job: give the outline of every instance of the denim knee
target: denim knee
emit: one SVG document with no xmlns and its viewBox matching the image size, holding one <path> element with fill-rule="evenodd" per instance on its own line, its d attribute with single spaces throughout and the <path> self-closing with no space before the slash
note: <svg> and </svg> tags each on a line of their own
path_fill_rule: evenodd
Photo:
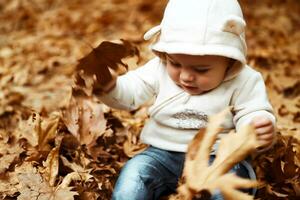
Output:
<svg viewBox="0 0 300 200">
<path fill-rule="evenodd" d="M 113 200 L 123 200 L 158 199 L 163 194 L 175 191 L 177 185 L 178 179 L 181 174 L 181 167 L 177 167 L 183 165 L 183 161 L 184 156 L 175 152 L 170 152 L 151 147 L 141 153 L 137 155 L 127 162 L 122 169 L 118 179 L 115 186 L 113 193 Z"/>
<path fill-rule="evenodd" d="M 133 178 L 135 179 L 130 179 L 119 181 L 116 183 L 119 184 L 115 186 L 112 197 L 112 200 L 132 200 L 145 199 L 145 194 L 147 193 L 147 189 L 146 187 L 138 176 L 136 177 Z"/>
<path fill-rule="evenodd" d="M 159 182 L 160 182 L 159 177 L 160 179 L 157 169 L 155 169 L 155 164 L 153 164 L 153 160 L 149 157 L 145 155 L 138 155 L 127 162 L 122 169 L 118 179 L 115 186 L 112 199 L 115 200 L 129 200 L 148 199 L 144 197 L 152 198 L 153 194 L 152 188 Z"/>
</svg>

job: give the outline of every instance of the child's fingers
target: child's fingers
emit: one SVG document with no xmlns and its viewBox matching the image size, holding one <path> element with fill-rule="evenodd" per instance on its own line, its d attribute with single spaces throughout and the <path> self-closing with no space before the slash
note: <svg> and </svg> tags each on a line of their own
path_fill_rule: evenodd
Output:
<svg viewBox="0 0 300 200">
<path fill-rule="evenodd" d="M 255 129 L 257 135 L 261 135 L 271 133 L 275 132 L 274 131 L 274 127 L 271 123 L 271 125 L 263 126 Z"/>
<path fill-rule="evenodd" d="M 270 125 L 272 125 L 272 121 L 269 119 L 265 117 L 257 117 L 252 120 L 252 125 L 256 128 L 262 127 Z"/>
<path fill-rule="evenodd" d="M 273 133 L 267 133 L 269 134 L 259 135 L 257 137 L 258 142 L 260 145 L 258 146 L 267 146 L 273 143 L 273 142 L 275 138 L 275 137 Z"/>
<path fill-rule="evenodd" d="M 274 137 L 273 133 L 266 133 L 268 134 L 258 135 L 257 138 L 259 140 L 272 141 Z"/>
<path fill-rule="evenodd" d="M 85 84 L 83 77 L 84 72 L 83 71 L 82 69 L 80 72 L 79 70 L 79 72 L 74 74 L 73 78 L 75 85 L 82 86 L 86 85 Z"/>
<path fill-rule="evenodd" d="M 111 91 L 116 85 L 116 78 L 117 77 L 113 76 L 112 77 L 111 81 L 110 81 L 105 84 L 100 84 L 96 82 L 94 83 L 93 90 L 94 93 L 107 93 Z"/>
</svg>

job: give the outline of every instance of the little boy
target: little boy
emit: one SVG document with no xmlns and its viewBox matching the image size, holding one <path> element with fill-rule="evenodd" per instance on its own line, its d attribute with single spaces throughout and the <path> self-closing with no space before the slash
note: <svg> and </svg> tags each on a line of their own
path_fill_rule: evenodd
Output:
<svg viewBox="0 0 300 200">
<path fill-rule="evenodd" d="M 184 156 L 188 145 L 200 128 L 205 127 L 209 116 L 217 113 L 229 106 L 233 106 L 233 112 L 224 124 L 224 130 L 220 135 L 226 134 L 231 129 L 237 129 L 246 124 L 252 124 L 255 128 L 261 148 L 268 148 L 272 145 L 274 138 L 275 117 L 272 113 L 272 108 L 268 100 L 262 75 L 246 65 L 245 23 L 242 12 L 237 0 L 170 0 L 165 10 L 161 24 L 148 31 L 143 38 L 148 39 L 153 37 L 157 39 L 152 46 L 152 50 L 157 56 L 141 67 L 111 81 L 108 86 L 103 86 L 107 94 L 100 97 L 105 104 L 115 108 L 134 110 L 147 101 L 154 98 L 154 103 L 149 109 L 150 118 L 143 129 L 141 135 L 141 140 L 151 146 L 127 162 L 121 172 L 115 187 L 112 199 L 118 200 L 134 200 L 157 199 L 161 196 L 175 191 L 178 180 L 182 172 L 184 161 Z M 235 166 L 231 171 L 242 177 L 255 179 L 255 174 L 251 166 L 246 160 Z M 215 194 L 211 199 L 222 199 L 221 194 Z M 210 159 L 214 160 L 214 151 Z M 218 147 L 214 145 L 214 150 Z"/>
</svg>

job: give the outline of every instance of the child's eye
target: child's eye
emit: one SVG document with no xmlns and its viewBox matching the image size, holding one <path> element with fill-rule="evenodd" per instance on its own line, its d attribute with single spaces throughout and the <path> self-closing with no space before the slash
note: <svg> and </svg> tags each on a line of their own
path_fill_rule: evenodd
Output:
<svg viewBox="0 0 300 200">
<path fill-rule="evenodd" d="M 205 73 L 209 71 L 209 69 L 196 69 L 194 70 L 198 73 Z"/>
<path fill-rule="evenodd" d="M 177 63 L 170 61 L 170 64 L 175 67 L 179 67 L 182 66 L 178 63 Z"/>
</svg>

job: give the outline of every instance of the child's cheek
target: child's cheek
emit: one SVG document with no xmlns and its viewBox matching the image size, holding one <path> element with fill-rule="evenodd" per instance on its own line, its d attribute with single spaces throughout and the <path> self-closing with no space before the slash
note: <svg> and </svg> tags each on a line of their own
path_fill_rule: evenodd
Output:
<svg viewBox="0 0 300 200">
<path fill-rule="evenodd" d="M 202 75 L 203 76 L 197 76 L 197 82 L 198 86 L 202 88 L 203 89 L 211 89 L 212 86 L 214 81 L 211 77 Z"/>
<path fill-rule="evenodd" d="M 180 74 L 179 70 L 173 69 L 169 67 L 169 69 L 167 66 L 167 70 L 168 74 L 174 82 L 178 83 L 179 82 L 179 78 Z"/>
</svg>

